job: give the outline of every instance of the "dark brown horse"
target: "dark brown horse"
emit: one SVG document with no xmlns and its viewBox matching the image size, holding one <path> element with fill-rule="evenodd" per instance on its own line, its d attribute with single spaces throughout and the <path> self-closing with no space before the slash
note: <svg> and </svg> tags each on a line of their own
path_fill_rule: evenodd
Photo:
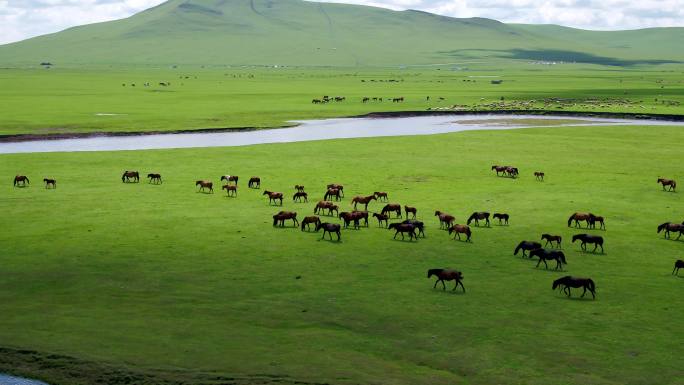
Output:
<svg viewBox="0 0 684 385">
<path fill-rule="evenodd" d="M 377 218 L 379 223 L 379 227 L 387 227 L 389 224 L 388 219 L 389 221 L 389 216 L 385 214 L 374 213 L 372 217 Z M 383 226 L 383 221 L 385 222 L 385 226 Z"/>
<path fill-rule="evenodd" d="M 568 220 L 568 227 L 571 227 L 572 221 L 575 221 L 575 227 L 581 227 L 579 222 L 586 221 L 587 223 L 587 229 L 590 225 L 591 217 L 594 215 L 590 213 L 585 213 L 577 212 L 572 214 Z"/>
<path fill-rule="evenodd" d="M 490 213 L 486 212 L 475 212 L 467 219 L 467 224 L 470 225 L 472 221 L 475 221 L 475 225 L 479 227 L 479 221 L 481 220 L 485 220 L 485 224 L 486 226 L 490 226 L 490 220 L 489 222 Z"/>
<path fill-rule="evenodd" d="M 16 175 L 14 178 L 13 182 L 13 186 L 16 187 L 20 182 L 22 185 L 22 187 L 26 185 L 27 183 L 30 184 L 29 178 L 27 176 L 21 175 Z"/>
<path fill-rule="evenodd" d="M 326 200 L 332 200 L 332 198 L 335 198 L 336 202 L 341 200 L 341 190 L 333 188 L 328 188 L 328 189 L 325 194 L 323 199 Z"/>
<path fill-rule="evenodd" d="M 492 165 L 491 170 L 495 170 L 497 175 L 498 177 L 500 173 L 505 175 L 506 169 L 509 167 L 507 166 Z"/>
<path fill-rule="evenodd" d="M 302 191 L 297 191 L 293 196 L 293 201 L 297 202 L 297 201 L 301 202 L 303 198 L 304 202 L 308 202 L 308 195 L 306 192 Z"/>
<path fill-rule="evenodd" d="M 501 226 L 503 221 L 503 224 L 508 225 L 509 223 L 509 214 L 503 213 L 496 213 L 492 215 L 494 219 L 498 219 L 499 223 Z"/>
<path fill-rule="evenodd" d="M 387 202 L 388 200 L 388 193 L 386 192 L 374 192 L 374 194 L 378 200 L 378 201 L 382 201 Z"/>
<path fill-rule="evenodd" d="M 283 203 L 283 193 L 277 192 L 272 192 L 267 190 L 265 191 L 264 191 L 262 195 L 267 195 L 269 198 L 269 204 L 275 204 L 279 199 L 280 203 L 280 207 Z"/>
<path fill-rule="evenodd" d="M 354 219 L 360 221 L 360 220 L 364 220 L 364 224 L 367 228 L 368 226 L 369 213 L 366 211 L 361 211 L 355 210 L 351 212 L 354 218 Z"/>
<path fill-rule="evenodd" d="M 435 289 L 438 283 L 441 282 L 443 286 L 443 291 L 447 290 L 446 289 L 445 281 L 455 281 L 455 285 L 452 291 L 455 291 L 459 284 L 465 294 L 465 289 L 462 282 L 463 274 L 459 271 L 448 269 L 429 269 L 427 273 L 427 278 L 431 278 L 433 275 L 437 277 L 437 280 L 432 288 Z"/>
<path fill-rule="evenodd" d="M 663 189 L 664 191 L 666 190 L 666 186 L 669 186 L 669 190 L 666 191 L 675 191 L 676 187 L 676 181 L 669 179 L 662 178 L 658 178 L 657 182 L 661 184 L 662 184 Z"/>
<path fill-rule="evenodd" d="M 540 243 L 539 242 L 529 241 L 523 241 L 519 243 L 514 252 L 514 255 L 517 255 L 520 250 L 522 250 L 522 257 L 528 257 L 525 253 L 526 251 L 530 251 L 542 248 Z"/>
<path fill-rule="evenodd" d="M 324 210 L 328 210 L 328 215 L 333 215 L 333 211 L 338 211 L 338 206 L 333 204 L 332 202 L 324 201 L 319 201 L 315 207 L 314 210 L 314 214 L 318 214 L 320 211 Z"/>
<path fill-rule="evenodd" d="M 683 234 L 684 236 L 684 224 L 674 223 L 670 222 L 666 222 L 658 226 L 657 230 L 658 234 L 664 230 L 665 231 L 664 236 L 666 238 L 670 238 L 670 232 L 679 232 L 679 236 L 676 239 L 678 240 Z"/>
<path fill-rule="evenodd" d="M 259 177 L 254 176 L 250 178 L 248 182 L 248 188 L 252 188 L 259 189 L 260 187 L 261 180 L 260 177 Z"/>
<path fill-rule="evenodd" d="M 507 167 L 506 169 L 506 173 L 509 177 L 514 178 L 515 178 L 519 175 L 519 171 L 518 168 L 514 167 Z"/>
<path fill-rule="evenodd" d="M 547 270 L 548 268 L 547 260 L 555 260 L 557 263 L 556 270 L 562 270 L 562 265 L 567 264 L 564 253 L 562 251 L 554 250 L 549 250 L 540 248 L 532 250 L 529 255 L 531 259 L 533 257 L 538 257 L 539 260 L 536 266 L 537 268 L 543 261 Z"/>
<path fill-rule="evenodd" d="M 435 216 L 438 216 L 440 223 L 440 229 L 447 229 L 452 225 L 455 220 L 455 217 L 449 214 L 439 211 L 435 211 Z"/>
<path fill-rule="evenodd" d="M 351 212 L 342 212 L 338 214 L 338 218 L 343 220 L 344 224 L 344 228 L 346 228 L 350 226 L 351 222 L 354 222 L 353 228 L 358 229 L 360 228 L 360 222 L 359 224 L 360 217 L 357 216 Z"/>
<path fill-rule="evenodd" d="M 553 243 L 555 242 L 557 248 L 561 248 L 561 244 L 562 238 L 560 235 L 542 234 L 541 239 L 546 241 L 545 247 L 549 245 L 550 242 L 553 247 Z"/>
<path fill-rule="evenodd" d="M 536 179 L 540 181 L 544 181 L 545 172 L 534 172 L 534 175 Z"/>
<path fill-rule="evenodd" d="M 381 214 L 388 214 L 392 212 L 396 212 L 397 218 L 401 218 L 401 205 L 397 204 L 386 204 L 381 211 Z"/>
<path fill-rule="evenodd" d="M 604 253 L 604 249 L 603 247 L 604 241 L 603 237 L 595 235 L 583 234 L 578 234 L 573 236 L 572 243 L 575 243 L 575 241 L 580 240 L 581 242 L 581 249 L 587 251 L 586 244 L 594 244 L 594 248 L 591 252 L 595 252 L 599 246 L 601 248 L 601 252 Z"/>
<path fill-rule="evenodd" d="M 328 190 L 329 189 L 334 189 L 339 190 L 340 197 L 344 197 L 344 189 L 343 185 L 339 184 L 333 184 L 335 183 L 327 185 Z"/>
<path fill-rule="evenodd" d="M 149 180 L 149 182 L 147 183 L 162 184 L 162 178 L 160 174 L 156 173 L 150 173 L 146 176 Z"/>
<path fill-rule="evenodd" d="M 297 219 L 297 213 L 295 212 L 281 211 L 274 215 L 273 216 L 273 226 L 281 225 L 280 226 L 280 227 L 284 227 L 285 221 L 288 220 L 292 220 L 295 227 L 299 226 L 299 222 Z"/>
<path fill-rule="evenodd" d="M 684 260 L 677 260 L 675 263 L 674 268 L 672 274 L 677 276 L 680 268 L 684 268 Z"/>
<path fill-rule="evenodd" d="M 197 191 L 205 191 L 205 189 L 209 189 L 210 192 L 213 193 L 213 182 L 206 180 L 199 180 L 197 181 L 196 182 L 196 186 L 200 186 L 200 189 Z"/>
<path fill-rule="evenodd" d="M 585 295 L 588 289 L 591 293 L 594 300 L 595 298 L 595 284 L 593 280 L 589 278 L 582 278 L 569 276 L 565 276 L 554 281 L 552 286 L 552 290 L 561 289 L 569 298 L 571 295 L 571 288 L 583 288 L 584 290 L 582 296 L 582 299 Z"/>
<path fill-rule="evenodd" d="M 231 185 L 225 184 L 227 185 L 223 185 L 221 189 L 226 190 L 228 196 L 232 196 L 236 197 L 237 195 L 237 185 Z"/>
<path fill-rule="evenodd" d="M 367 196 L 357 196 L 352 199 L 351 203 L 354 205 L 354 209 L 357 209 L 357 204 L 360 203 L 365 205 L 365 210 L 367 210 L 368 206 L 369 203 L 373 200 L 377 200 L 376 196 L 374 195 L 371 195 Z"/>
<path fill-rule="evenodd" d="M 415 219 L 417 215 L 417 208 L 408 206 L 405 205 L 404 208 L 406 215 L 407 219 L 409 216 L 409 214 L 412 214 L 412 217 Z"/>
<path fill-rule="evenodd" d="M 44 178 L 43 180 L 45 184 L 45 188 L 47 189 L 50 188 L 51 185 L 54 190 L 56 187 L 56 180 L 54 179 Z"/>
<path fill-rule="evenodd" d="M 317 216 L 307 216 L 302 220 L 301 225 L 301 231 L 305 231 L 305 227 L 307 231 L 310 230 L 310 224 L 315 224 L 314 229 L 321 222 L 320 218 Z"/>
<path fill-rule="evenodd" d="M 454 238 L 455 240 L 457 236 L 460 241 L 461 239 L 460 234 L 464 234 L 467 236 L 466 241 L 467 242 L 471 242 L 471 234 L 472 234 L 471 230 L 469 226 L 457 224 L 452 226 L 448 229 L 450 236 L 453 232 L 454 234 Z"/>
<path fill-rule="evenodd" d="M 591 214 L 589 221 L 589 228 L 594 229 L 596 228 L 596 223 L 597 223 L 601 224 L 599 228 L 604 230 L 606 229 L 605 225 L 605 221 L 604 217 Z"/>
<path fill-rule="evenodd" d="M 391 223 L 388 228 L 395 231 L 394 239 L 396 239 L 396 236 L 400 234 L 402 235 L 402 240 L 405 240 L 404 234 L 407 233 L 409 234 L 409 241 L 415 238 L 416 242 L 418 239 L 416 233 L 415 234 L 416 227 L 410 224 L 396 223 Z"/>
<path fill-rule="evenodd" d="M 305 187 L 302 185 L 295 185 L 294 187 L 297 192 L 304 192 Z"/>
<path fill-rule="evenodd" d="M 321 223 L 319 222 L 316 227 L 316 232 L 317 232 L 321 229 L 323 229 L 323 234 L 321 239 L 325 239 L 325 234 L 328 233 L 331 241 L 332 241 L 332 235 L 334 232 L 337 236 L 337 241 L 341 241 L 341 227 L 339 224 L 325 223 Z"/>
<path fill-rule="evenodd" d="M 425 227 L 423 222 L 415 219 L 407 219 L 403 221 L 400 223 L 405 224 L 409 224 L 414 226 L 418 231 L 418 235 L 422 235 L 423 238 L 425 238 L 424 227 Z"/>
<path fill-rule="evenodd" d="M 221 181 L 225 181 L 224 180 L 228 183 L 235 182 L 235 185 L 239 184 L 238 183 L 239 177 L 234 175 L 224 175 L 221 177 Z"/>
<path fill-rule="evenodd" d="M 139 182 L 139 172 L 135 171 L 125 171 L 122 176 L 121 180 L 123 181 L 121 182 L 127 183 L 131 182 L 132 179 L 135 183 Z"/>
</svg>

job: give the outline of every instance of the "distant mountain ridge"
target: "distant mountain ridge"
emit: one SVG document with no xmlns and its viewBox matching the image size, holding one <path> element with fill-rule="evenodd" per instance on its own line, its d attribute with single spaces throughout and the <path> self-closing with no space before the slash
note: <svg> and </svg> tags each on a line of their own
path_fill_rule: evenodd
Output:
<svg viewBox="0 0 684 385">
<path fill-rule="evenodd" d="M 149 65 L 193 64 L 222 65 L 374 66 L 390 66 L 445 63 L 457 60 L 479 58 L 509 58 L 531 60 L 560 60 L 624 66 L 653 63 L 684 62 L 684 52 L 681 47 L 684 36 L 684 28 L 662 28 L 609 32 L 587 31 L 551 25 L 530 25 L 508 24 L 485 18 L 460 19 L 413 10 L 397 11 L 373 7 L 345 4 L 310 2 L 299 0 L 171 0 L 125 19 L 76 27 L 60 32 L 0 46 L 0 65 L 26 65 L 49 61 L 54 64 L 89 65 L 118 64 Z"/>
</svg>

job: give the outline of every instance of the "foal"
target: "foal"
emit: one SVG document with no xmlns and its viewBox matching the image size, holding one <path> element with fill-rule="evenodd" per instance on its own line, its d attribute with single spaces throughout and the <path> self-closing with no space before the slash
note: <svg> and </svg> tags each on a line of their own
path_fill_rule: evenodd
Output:
<svg viewBox="0 0 684 385">
<path fill-rule="evenodd" d="M 51 185 L 54 190 L 56 187 L 56 181 L 57 180 L 53 179 L 44 178 L 43 180 L 45 184 L 45 188 L 48 189 Z"/>
</svg>

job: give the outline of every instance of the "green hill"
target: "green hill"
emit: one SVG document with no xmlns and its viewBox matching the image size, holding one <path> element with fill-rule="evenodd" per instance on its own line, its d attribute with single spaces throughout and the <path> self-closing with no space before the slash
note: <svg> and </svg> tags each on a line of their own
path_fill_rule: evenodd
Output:
<svg viewBox="0 0 684 385">
<path fill-rule="evenodd" d="M 385 66 L 447 63 L 465 59 L 502 57 L 523 59 L 576 61 L 617 65 L 684 61 L 684 52 L 675 47 L 684 37 L 684 28 L 670 28 L 612 32 L 593 32 L 554 26 L 513 25 L 482 18 L 457 19 L 418 11 L 396 11 L 366 6 L 286 0 L 171 0 L 125 19 L 77 27 L 53 34 L 38 37 L 0 47 L 0 65 L 27 65 L 47 61 L 60 65 L 143 64 L 155 65 L 188 64 L 352 66 Z"/>
</svg>

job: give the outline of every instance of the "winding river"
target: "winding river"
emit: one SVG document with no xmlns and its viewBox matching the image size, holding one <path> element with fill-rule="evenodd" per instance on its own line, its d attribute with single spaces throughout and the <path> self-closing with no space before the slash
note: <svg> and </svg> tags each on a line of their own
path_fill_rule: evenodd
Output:
<svg viewBox="0 0 684 385">
<path fill-rule="evenodd" d="M 6 375 L 0 374 L 0 384 L 5 385 L 47 385 L 46 383 L 39 381 L 35 380 L 31 380 L 23 378 Z"/>
<path fill-rule="evenodd" d="M 37 140 L 0 143 L 0 154 L 55 152 L 94 151 L 110 151 L 210 147 L 240 146 L 271 143 L 282 143 L 334 139 L 438 134 L 474 130 L 491 130 L 533 127 L 585 126 L 598 125 L 674 125 L 683 126 L 684 122 L 676 122 L 652 120 L 621 119 L 586 117 L 520 115 L 435 115 L 431 116 L 379 118 L 355 118 L 297 121 L 294 127 L 245 131 L 182 133 L 121 136 L 101 136 L 82 138 L 47 140 Z"/>
</svg>

